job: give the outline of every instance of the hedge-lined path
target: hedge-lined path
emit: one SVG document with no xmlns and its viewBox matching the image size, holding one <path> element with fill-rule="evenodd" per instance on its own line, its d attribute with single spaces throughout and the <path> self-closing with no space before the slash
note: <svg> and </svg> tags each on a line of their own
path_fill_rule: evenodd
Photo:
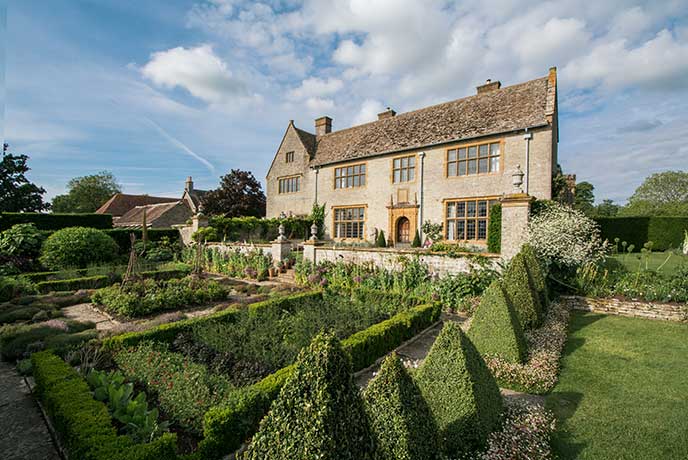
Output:
<svg viewBox="0 0 688 460">
<path fill-rule="evenodd" d="M 103 331 L 112 329 L 120 324 L 120 322 L 115 320 L 94 308 L 91 303 L 83 303 L 68 307 L 62 308 L 62 313 L 66 318 L 83 322 L 91 321 L 91 322 L 95 323 L 97 331 Z"/>
<path fill-rule="evenodd" d="M 405 362 L 410 362 L 411 365 L 415 365 L 421 362 L 427 355 L 432 345 L 435 341 L 441 330 L 445 321 L 451 321 L 460 323 L 463 330 L 467 330 L 470 322 L 469 317 L 463 314 L 447 314 L 443 313 L 441 320 L 414 337 L 410 339 L 398 347 L 393 351 Z M 388 354 L 378 360 L 371 366 L 356 373 L 354 376 L 356 383 L 360 388 L 364 388 L 368 383 L 377 373 L 382 362 Z"/>
<path fill-rule="evenodd" d="M 0 458 L 4 460 L 59 460 L 60 457 L 55 448 L 39 409 L 23 379 L 10 364 L 0 361 Z"/>
</svg>

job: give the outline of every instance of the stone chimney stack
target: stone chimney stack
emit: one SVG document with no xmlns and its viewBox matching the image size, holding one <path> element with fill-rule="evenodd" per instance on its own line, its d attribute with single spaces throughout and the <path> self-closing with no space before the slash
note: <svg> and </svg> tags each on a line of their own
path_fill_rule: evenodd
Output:
<svg viewBox="0 0 688 460">
<path fill-rule="evenodd" d="M 192 192 L 194 187 L 193 181 L 191 176 L 188 176 L 185 183 L 185 191 L 190 192 Z"/>
<path fill-rule="evenodd" d="M 394 117 L 397 113 L 389 107 L 387 107 L 386 110 L 378 114 L 378 120 L 382 120 L 382 119 Z"/>
<path fill-rule="evenodd" d="M 315 123 L 316 135 L 319 136 L 330 133 L 332 130 L 332 118 L 326 116 L 322 116 L 324 117 L 316 118 Z"/>
<path fill-rule="evenodd" d="M 501 82 L 499 81 L 492 82 L 490 79 L 487 79 L 485 84 L 481 85 L 477 87 L 477 94 L 481 94 L 488 93 L 494 91 L 499 90 L 501 86 Z"/>
</svg>

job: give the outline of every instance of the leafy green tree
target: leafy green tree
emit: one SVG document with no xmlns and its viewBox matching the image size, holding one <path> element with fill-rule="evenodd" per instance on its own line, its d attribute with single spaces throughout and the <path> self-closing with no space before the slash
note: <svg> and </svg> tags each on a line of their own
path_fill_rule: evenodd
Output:
<svg viewBox="0 0 688 460">
<path fill-rule="evenodd" d="M 112 173 L 107 171 L 102 171 L 97 174 L 73 178 L 69 181 L 67 187 L 69 191 L 65 194 L 56 196 L 53 200 L 52 205 L 53 212 L 76 213 L 91 213 L 95 211 L 116 193 L 120 193 L 121 189 Z"/>
<path fill-rule="evenodd" d="M 7 153 L 9 147 L 8 144 L 3 144 L 2 160 L 0 163 L 0 212 L 37 212 L 49 209 L 50 204 L 43 202 L 43 196 L 47 191 L 43 188 L 38 186 L 30 182 L 25 175 L 30 169 L 27 165 L 28 155 L 19 155 Z"/>
<path fill-rule="evenodd" d="M 636 190 L 629 200 L 629 204 L 620 210 L 619 215 L 628 216 L 650 216 L 654 215 L 663 216 L 683 216 L 688 215 L 688 172 L 680 171 L 667 171 L 650 175 Z"/>
<path fill-rule="evenodd" d="M 219 188 L 204 195 L 202 202 L 204 213 L 211 215 L 222 215 L 226 217 L 242 217 L 246 216 L 263 217 L 266 211 L 266 198 L 261 186 L 251 172 L 233 169 L 228 174 L 222 177 Z"/>
<path fill-rule="evenodd" d="M 594 206 L 594 186 L 590 183 L 584 181 L 576 184 L 573 207 L 583 212 L 587 215 L 589 215 L 593 212 Z"/>
<path fill-rule="evenodd" d="M 602 203 L 598 204 L 593 211 L 592 215 L 595 217 L 615 217 L 619 212 L 620 206 L 615 204 L 612 199 L 605 199 Z"/>
</svg>

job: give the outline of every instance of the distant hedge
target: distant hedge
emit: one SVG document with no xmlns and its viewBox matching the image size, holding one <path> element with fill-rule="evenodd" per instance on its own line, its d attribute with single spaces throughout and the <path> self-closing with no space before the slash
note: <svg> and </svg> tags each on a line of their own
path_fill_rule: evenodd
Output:
<svg viewBox="0 0 688 460">
<path fill-rule="evenodd" d="M 129 252 L 131 247 L 130 236 L 131 232 L 135 234 L 138 242 L 142 239 L 142 229 L 113 228 L 115 229 L 104 230 L 105 233 L 114 239 L 118 246 L 120 253 L 125 254 Z M 180 239 L 180 235 L 178 229 L 148 229 L 148 239 L 153 242 L 158 241 L 165 237 L 169 238 L 174 243 L 179 243 Z"/>
<path fill-rule="evenodd" d="M 680 247 L 684 239 L 684 231 L 688 229 L 688 217 L 606 217 L 594 219 L 600 226 L 602 238 L 614 244 L 614 239 L 618 238 L 622 241 L 626 241 L 629 245 L 634 244 L 636 252 L 640 250 L 646 242 L 653 241 L 653 250 L 662 251 Z"/>
<path fill-rule="evenodd" d="M 112 216 L 108 214 L 69 214 L 51 213 L 47 214 L 37 213 L 17 213 L 3 212 L 0 216 L 0 231 L 11 228 L 14 224 L 32 223 L 40 230 L 51 230 L 53 231 L 68 227 L 89 227 L 99 229 L 111 229 L 113 226 Z"/>
<path fill-rule="evenodd" d="M 269 219 L 252 217 L 243 217 L 227 218 L 220 216 L 215 216 L 210 218 L 209 225 L 217 230 L 217 239 L 224 241 L 273 241 L 278 235 L 278 228 L 281 223 L 285 228 L 285 236 L 290 239 L 300 240 L 307 240 L 310 236 L 310 228 L 313 222 L 308 218 L 289 217 L 284 219 L 274 218 Z"/>
</svg>

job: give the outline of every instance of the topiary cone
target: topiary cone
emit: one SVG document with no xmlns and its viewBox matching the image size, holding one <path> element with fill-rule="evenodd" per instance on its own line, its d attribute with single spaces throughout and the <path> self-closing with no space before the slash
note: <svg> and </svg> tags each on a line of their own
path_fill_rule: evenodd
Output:
<svg viewBox="0 0 688 460">
<path fill-rule="evenodd" d="M 531 275 L 524 255 L 520 253 L 513 257 L 503 276 L 504 285 L 508 297 L 515 309 L 522 327 L 525 330 L 536 328 L 541 324 L 544 315 L 539 296 L 534 287 Z"/>
</svg>

